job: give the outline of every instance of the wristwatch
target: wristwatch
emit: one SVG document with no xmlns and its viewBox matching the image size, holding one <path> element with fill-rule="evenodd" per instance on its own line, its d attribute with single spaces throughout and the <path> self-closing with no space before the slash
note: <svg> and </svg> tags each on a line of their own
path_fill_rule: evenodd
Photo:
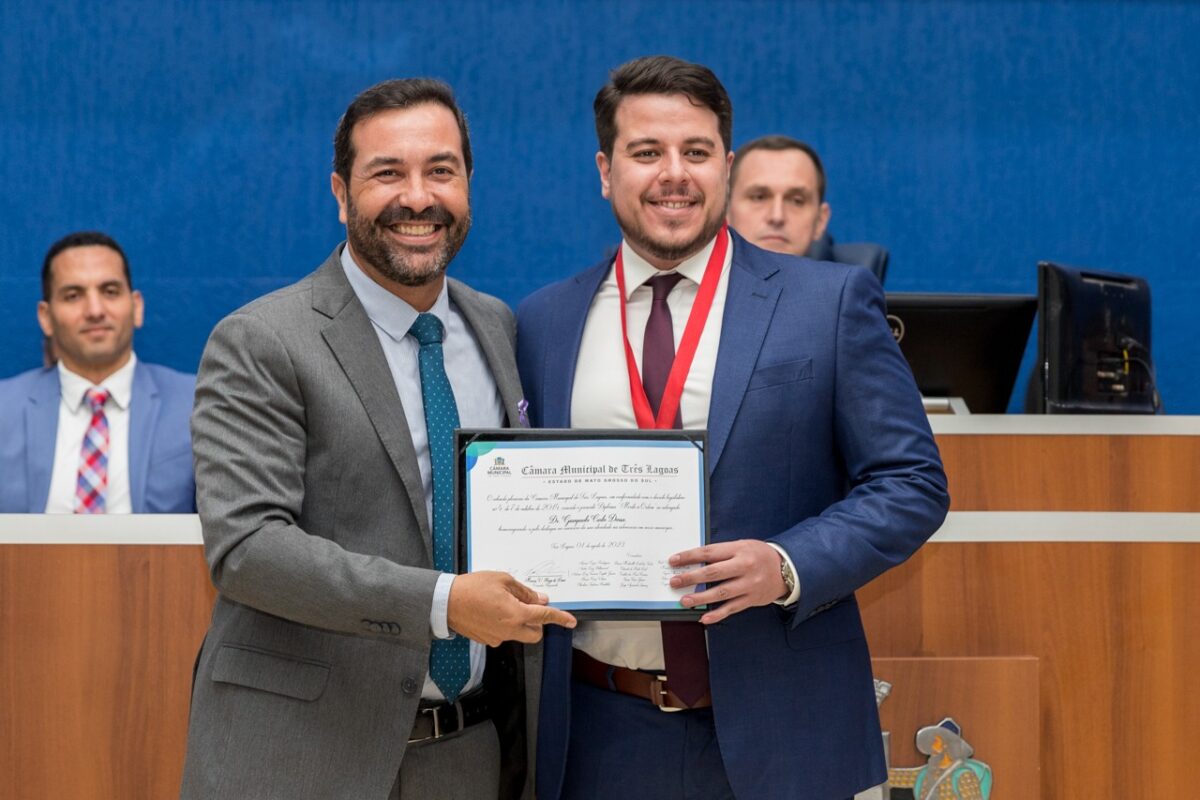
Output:
<svg viewBox="0 0 1200 800">
<path fill-rule="evenodd" d="M 790 597 L 795 590 L 796 584 L 796 576 L 791 564 L 787 558 L 781 557 L 780 570 L 781 575 L 786 590 L 783 596 L 784 599 Z"/>
</svg>

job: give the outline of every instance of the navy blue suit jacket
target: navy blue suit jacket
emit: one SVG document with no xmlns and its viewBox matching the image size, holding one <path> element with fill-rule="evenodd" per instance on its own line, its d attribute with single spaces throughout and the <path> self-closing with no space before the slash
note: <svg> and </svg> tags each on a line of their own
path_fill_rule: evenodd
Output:
<svg viewBox="0 0 1200 800">
<path fill-rule="evenodd" d="M 708 421 L 712 540 L 765 539 L 785 548 L 797 568 L 801 592 L 798 604 L 786 610 L 774 605 L 746 610 L 707 629 L 714 714 L 720 748 L 730 783 L 738 797 L 830 800 L 883 782 L 886 776 L 868 651 L 854 591 L 909 556 L 942 524 L 949 503 L 944 472 L 912 375 L 885 322 L 883 293 L 876 279 L 865 269 L 766 252 L 731 232 L 734 249 Z M 587 311 L 612 262 L 607 260 L 578 275 L 538 291 L 523 303 L 518 314 L 518 361 L 534 427 L 568 427 L 577 358 Z M 547 625 L 537 756 L 539 798 L 557 800 L 561 791 L 570 715 L 571 632 Z"/>
<path fill-rule="evenodd" d="M 135 366 L 130 404 L 129 463 L 131 497 L 133 513 L 195 513 L 195 493 L 189 427 L 189 419 L 193 402 L 195 376 L 140 361 Z M 43 513 L 48 499 L 55 449 L 61 390 L 57 368 L 33 369 L 0 382 L 0 513 Z"/>
</svg>

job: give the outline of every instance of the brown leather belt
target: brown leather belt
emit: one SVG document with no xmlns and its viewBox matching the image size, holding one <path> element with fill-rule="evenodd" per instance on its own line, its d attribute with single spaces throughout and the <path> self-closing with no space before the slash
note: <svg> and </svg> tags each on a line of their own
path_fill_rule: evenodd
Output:
<svg viewBox="0 0 1200 800">
<path fill-rule="evenodd" d="M 693 704 L 689 706 L 670 690 L 667 675 L 614 666 L 597 660 L 576 648 L 573 652 L 573 677 L 586 684 L 647 700 L 663 711 L 678 711 L 712 707 L 711 692 L 707 693 Z"/>
<path fill-rule="evenodd" d="M 481 689 L 461 697 L 454 703 L 427 703 L 423 701 L 419 707 L 408 742 L 412 743 L 429 739 L 437 739 L 491 719 L 492 715 L 486 693 Z"/>
</svg>

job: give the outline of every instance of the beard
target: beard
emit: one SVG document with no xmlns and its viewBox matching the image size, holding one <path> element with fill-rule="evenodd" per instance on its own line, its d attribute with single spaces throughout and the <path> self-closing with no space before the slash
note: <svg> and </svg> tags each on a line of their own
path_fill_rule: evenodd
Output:
<svg viewBox="0 0 1200 800">
<path fill-rule="evenodd" d="M 614 203 L 613 207 L 614 215 L 623 234 L 636 251 L 665 262 L 680 262 L 703 249 L 703 247 L 713 240 L 724 223 L 728 202 L 727 197 L 725 207 L 713 219 L 707 220 L 696 236 L 683 242 L 657 238 L 640 224 L 636 216 L 625 219 Z M 704 195 L 698 192 L 692 192 L 686 196 L 703 204 Z M 670 196 L 674 199 L 683 199 L 678 192 L 672 192 Z"/>
<path fill-rule="evenodd" d="M 472 222 L 470 211 L 457 218 L 441 205 L 430 206 L 418 213 L 397 203 L 390 204 L 373 220 L 359 214 L 352 199 L 347 196 L 347 238 L 355 255 L 366 261 L 387 279 L 404 286 L 414 287 L 426 285 L 440 278 L 465 241 Z M 428 223 L 445 226 L 446 234 L 439 244 L 417 247 L 400 244 L 388 237 L 387 228 L 400 223 Z"/>
<path fill-rule="evenodd" d="M 112 322 L 114 334 L 110 339 L 100 343 L 93 343 L 80 333 L 55 323 L 51 339 L 59 360 L 63 361 L 68 368 L 98 370 L 113 368 L 125 361 L 132 350 L 132 342 L 134 327 L 134 320 L 130 317 Z"/>
</svg>

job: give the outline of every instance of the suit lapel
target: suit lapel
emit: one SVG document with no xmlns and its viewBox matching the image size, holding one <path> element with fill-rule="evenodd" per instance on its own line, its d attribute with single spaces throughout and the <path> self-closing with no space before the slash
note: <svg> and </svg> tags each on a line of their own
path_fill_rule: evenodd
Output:
<svg viewBox="0 0 1200 800">
<path fill-rule="evenodd" d="M 500 393 L 510 427 L 526 427 L 520 422 L 521 414 L 518 406 L 523 397 L 519 376 L 516 371 L 511 331 L 506 329 L 501 318 L 491 311 L 480 301 L 478 293 L 456 280 L 448 279 L 449 296 L 474 332 L 477 341 L 485 356 Z"/>
<path fill-rule="evenodd" d="M 743 398 L 776 307 L 782 283 L 769 280 L 779 269 L 755 258 L 753 248 L 733 231 L 734 253 L 726 298 L 720 344 L 713 378 L 708 423 L 710 462 L 710 474 L 715 471 Z"/>
<path fill-rule="evenodd" d="M 144 509 L 145 489 L 148 476 L 151 444 L 154 440 L 161 402 L 157 385 L 150 371 L 139 364 L 135 365 L 130 404 L 129 453 L 129 474 L 132 512 L 141 514 Z"/>
<path fill-rule="evenodd" d="M 544 427 L 571 427 L 570 411 L 575 372 L 584 328 L 592 301 L 611 268 L 611 258 L 574 277 L 554 312 L 554 322 L 544 334 L 550 340 L 546 348 L 546 362 L 544 367 L 542 423 Z"/>
<path fill-rule="evenodd" d="M 322 335 L 359 398 L 405 489 L 418 524 L 428 557 L 432 563 L 431 533 L 417 457 L 409 433 L 409 426 L 386 359 L 371 323 L 342 271 L 339 247 L 318 271 L 313 284 L 313 310 L 331 319 L 322 329 Z"/>
<path fill-rule="evenodd" d="M 57 369 L 50 368 L 38 376 L 29 393 L 25 410 L 25 434 L 27 507 L 30 513 L 41 513 L 45 510 L 50 489 L 51 475 L 56 449 L 57 426 L 61 399 L 61 388 Z"/>
</svg>

